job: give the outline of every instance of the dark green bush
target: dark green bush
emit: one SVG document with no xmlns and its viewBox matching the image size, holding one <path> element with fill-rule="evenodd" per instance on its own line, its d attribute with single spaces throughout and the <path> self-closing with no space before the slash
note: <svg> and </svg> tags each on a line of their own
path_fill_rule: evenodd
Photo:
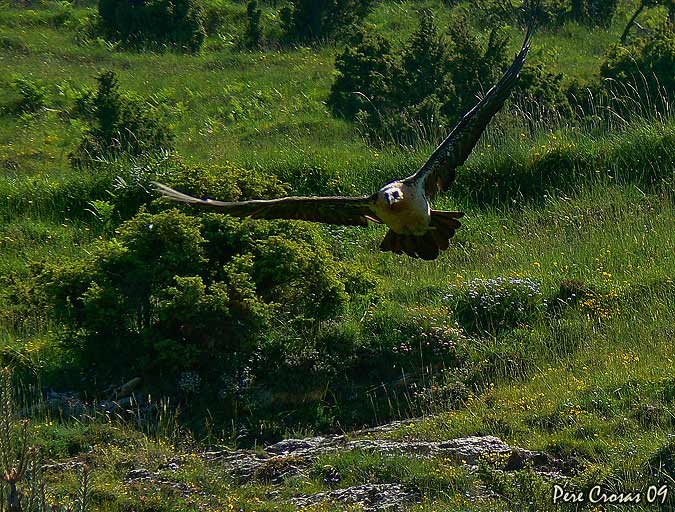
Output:
<svg viewBox="0 0 675 512">
<path fill-rule="evenodd" d="M 171 185 L 189 194 L 199 197 L 211 197 L 226 201 L 273 198 L 287 195 L 289 187 L 272 174 L 267 174 L 241 167 L 226 161 L 222 163 L 213 165 L 199 165 L 193 166 L 185 164 L 180 158 L 173 156 L 170 160 L 169 165 L 164 167 L 160 172 L 167 177 Z M 146 178 L 148 182 L 153 179 L 158 179 L 160 175 L 153 177 Z"/>
<path fill-rule="evenodd" d="M 472 32 L 464 16 L 456 16 L 451 23 L 448 37 L 443 36 L 438 29 L 431 11 L 426 9 L 421 12 L 420 25 L 398 55 L 392 52 L 390 44 L 382 38 L 359 33 L 336 59 L 337 77 L 332 87 L 328 102 L 334 114 L 354 120 L 369 139 L 402 144 L 413 144 L 422 140 L 434 142 L 446 131 L 444 127 L 457 120 L 464 112 L 475 104 L 477 93 L 482 86 L 486 89 L 494 83 L 507 63 L 506 50 L 507 39 L 503 30 L 499 28 L 491 29 L 485 41 Z"/>
<path fill-rule="evenodd" d="M 564 74 L 553 71 L 550 65 L 544 62 L 529 63 L 523 70 L 516 88 L 516 95 L 521 108 L 531 113 L 536 122 L 540 122 L 542 117 L 555 113 L 567 115 L 572 111 L 568 96 L 568 91 L 563 84 Z"/>
<path fill-rule="evenodd" d="M 231 32 L 244 30 L 247 22 L 247 12 L 245 7 L 240 4 L 222 0 L 204 0 L 201 4 L 202 8 L 201 17 L 203 21 L 203 25 L 208 35 L 215 34 L 224 31 Z"/>
<path fill-rule="evenodd" d="M 247 365 L 254 374 L 259 368 L 248 360 L 254 357 L 265 359 L 257 348 L 259 342 L 281 326 L 294 324 L 311 333 L 320 322 L 336 317 L 347 310 L 350 299 L 370 288 L 350 265 L 336 261 L 330 254 L 318 228 L 299 223 L 241 220 L 213 213 L 197 218 L 171 209 L 158 213 L 142 212 L 120 226 L 114 239 L 93 247 L 84 259 L 46 264 L 37 279 L 38 287 L 66 325 L 64 344 L 79 361 L 100 377 L 121 379 L 136 374 L 145 375 L 148 383 L 168 392 L 176 391 L 175 385 L 185 372 L 192 372 L 210 385 L 204 393 L 218 393 L 222 374 L 236 374 Z M 212 170 L 202 173 L 217 183 L 221 173 Z M 230 199 L 240 199 L 243 191 L 230 188 Z M 258 190 L 263 190 L 263 178 L 257 175 Z"/>
<path fill-rule="evenodd" d="M 473 13 L 476 19 L 476 23 L 483 28 L 505 23 L 510 24 L 518 19 L 518 11 L 514 7 L 512 3 L 501 0 L 478 0 L 472 3 Z"/>
<path fill-rule="evenodd" d="M 46 91 L 45 87 L 30 79 L 18 77 L 13 79 L 11 83 L 13 88 L 19 94 L 19 99 L 14 106 L 14 111 L 21 113 L 34 113 L 40 111 L 45 107 Z"/>
<path fill-rule="evenodd" d="M 115 158 L 123 155 L 134 156 L 170 149 L 173 143 L 173 135 L 158 110 L 146 102 L 129 98 L 120 92 L 116 74 L 110 70 L 102 73 L 97 77 L 98 86 L 97 91 L 87 93 L 79 99 L 75 115 L 88 122 L 90 126 L 76 149 L 70 156 L 71 163 L 75 166 L 87 166 L 100 159 Z"/>
<path fill-rule="evenodd" d="M 619 4 L 619 0 L 586 0 L 584 7 L 591 22 L 600 26 L 605 27 L 609 26 Z M 573 3 L 579 4 L 583 3 L 579 0 L 575 0 Z"/>
<path fill-rule="evenodd" d="M 394 93 L 396 104 L 410 106 L 419 104 L 434 94 L 441 102 L 446 113 L 451 113 L 455 110 L 450 102 L 456 93 L 453 83 L 458 79 L 454 73 L 451 77 L 453 70 L 453 64 L 447 41 L 440 33 L 431 10 L 425 8 L 421 13 L 419 26 L 405 45 L 401 57 L 401 65 L 394 79 L 395 89 Z"/>
<path fill-rule="evenodd" d="M 290 5 L 282 9 L 280 15 L 285 36 L 292 41 L 301 41 L 332 38 L 341 31 L 360 22 L 370 10 L 373 0 L 291 0 Z"/>
<path fill-rule="evenodd" d="M 542 24 L 554 27 L 558 27 L 571 20 L 581 23 L 605 27 L 609 26 L 619 4 L 619 0 L 543 0 L 537 5 L 531 4 L 534 8 L 533 14 Z M 511 24 L 515 22 L 522 22 L 523 18 L 521 8 L 511 2 L 505 2 L 501 0 L 479 0 L 473 7 L 477 16 L 477 21 L 480 25 L 489 27 L 495 24 Z"/>
<path fill-rule="evenodd" d="M 638 88 L 643 95 L 643 102 L 654 101 L 665 93 L 668 98 L 672 99 L 675 95 L 675 42 L 675 33 L 670 30 L 660 30 L 654 32 L 647 37 L 636 40 L 628 46 L 616 45 L 610 48 L 601 67 L 601 75 L 607 79 L 611 79 L 620 83 L 631 84 Z"/>
<path fill-rule="evenodd" d="M 336 59 L 335 65 L 337 73 L 336 78 L 331 87 L 328 104 L 334 115 L 354 120 L 359 110 L 376 114 L 380 108 L 386 108 L 391 100 L 393 72 L 398 65 L 389 42 L 381 36 L 372 35 L 364 31 L 358 31 L 352 38 L 350 43 Z"/>
<path fill-rule="evenodd" d="M 541 20 L 546 24 L 557 26 L 561 25 L 570 20 L 574 20 L 581 23 L 604 27 L 609 26 L 619 4 L 619 0 L 544 0 L 539 9 Z"/>
<path fill-rule="evenodd" d="M 159 48 L 167 46 L 186 51 L 198 51 L 205 40 L 206 34 L 202 23 L 200 7 L 195 0 L 99 0 L 98 10 L 100 18 L 101 30 L 104 36 L 116 41 L 120 41 L 129 46 Z"/>
<path fill-rule="evenodd" d="M 477 36 L 471 28 L 467 19 L 461 16 L 453 19 L 449 27 L 450 71 L 455 92 L 457 96 L 456 104 L 450 106 L 448 113 L 453 121 L 475 105 L 477 93 L 482 90 L 486 92 L 499 79 L 509 60 L 507 51 L 508 39 L 504 27 L 500 25 L 490 28 L 486 39 Z"/>
</svg>

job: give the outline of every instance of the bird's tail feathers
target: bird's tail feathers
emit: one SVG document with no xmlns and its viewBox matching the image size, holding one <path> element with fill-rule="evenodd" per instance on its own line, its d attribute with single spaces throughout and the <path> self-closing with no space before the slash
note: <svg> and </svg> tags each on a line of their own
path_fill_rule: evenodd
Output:
<svg viewBox="0 0 675 512">
<path fill-rule="evenodd" d="M 449 245 L 449 239 L 453 237 L 456 231 L 462 225 L 457 219 L 463 217 L 464 212 L 452 212 L 431 210 L 430 229 L 422 236 L 399 234 L 390 229 L 387 233 L 380 246 L 381 251 L 390 251 L 396 254 L 406 254 L 411 257 L 432 260 L 436 259 L 441 251 L 448 249 Z"/>
</svg>

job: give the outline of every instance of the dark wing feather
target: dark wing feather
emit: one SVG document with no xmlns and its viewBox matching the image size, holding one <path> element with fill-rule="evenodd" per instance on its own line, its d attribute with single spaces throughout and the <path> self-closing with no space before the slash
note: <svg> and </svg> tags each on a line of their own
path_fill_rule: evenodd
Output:
<svg viewBox="0 0 675 512">
<path fill-rule="evenodd" d="M 248 217 L 266 219 L 281 219 L 300 220 L 340 225 L 367 226 L 369 220 L 374 222 L 381 223 L 370 207 L 374 204 L 373 198 L 367 196 L 359 197 L 287 197 L 269 200 L 253 200 L 237 202 L 226 202 L 209 199 L 200 199 L 184 194 L 162 184 L 153 182 L 154 187 L 165 197 L 176 201 L 220 208 L 224 213 L 237 217 Z"/>
<path fill-rule="evenodd" d="M 530 43 L 534 23 L 530 23 L 522 48 L 512 64 L 496 85 L 492 87 L 473 109 L 466 113 L 450 134 L 437 148 L 426 163 L 413 175 L 408 179 L 413 182 L 423 179 L 427 195 L 431 197 L 439 191 L 445 190 L 454 180 L 455 169 L 464 164 L 491 119 L 501 109 L 515 84 L 522 69 L 530 47 Z"/>
</svg>

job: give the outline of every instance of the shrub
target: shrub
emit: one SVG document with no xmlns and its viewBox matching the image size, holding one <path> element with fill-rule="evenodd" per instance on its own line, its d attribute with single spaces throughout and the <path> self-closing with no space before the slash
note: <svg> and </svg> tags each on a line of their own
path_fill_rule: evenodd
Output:
<svg viewBox="0 0 675 512">
<path fill-rule="evenodd" d="M 333 259 L 317 228 L 294 223 L 243 222 L 226 216 L 206 215 L 203 222 L 204 235 L 208 240 L 207 257 L 211 264 L 218 266 L 228 263 L 233 254 L 249 255 L 253 260 L 250 272 L 258 293 L 266 302 L 278 304 L 279 312 L 293 317 L 300 316 L 312 322 L 330 318 L 342 312 L 346 306 L 349 296 L 342 276 L 348 265 L 343 266 Z"/>
<path fill-rule="evenodd" d="M 111 71 L 105 71 L 97 77 L 98 87 L 96 93 L 88 92 L 79 99 L 75 114 L 91 124 L 76 149 L 70 156 L 71 163 L 76 167 L 90 165 L 96 160 L 103 158 L 116 158 L 122 155 L 135 156 L 172 148 L 173 135 L 157 110 L 145 102 L 129 98 L 120 92 L 116 74 Z"/>
<path fill-rule="evenodd" d="M 20 113 L 34 113 L 42 110 L 45 106 L 46 91 L 45 87 L 29 79 L 18 77 L 12 80 L 12 86 L 19 95 L 20 99 L 15 105 L 15 110 Z"/>
<path fill-rule="evenodd" d="M 390 43 L 381 37 L 359 32 L 336 60 L 337 77 L 332 87 L 328 102 L 334 114 L 354 120 L 367 138 L 404 144 L 413 144 L 421 140 L 433 139 L 435 134 L 429 133 L 429 126 L 437 127 L 446 123 L 449 112 L 453 110 L 454 89 L 450 79 L 450 63 L 447 43 L 438 30 L 431 10 L 423 9 L 419 28 L 411 37 L 400 55 L 394 55 Z"/>
<path fill-rule="evenodd" d="M 675 34 L 668 30 L 656 31 L 648 37 L 637 40 L 628 46 L 616 45 L 610 48 L 601 67 L 601 75 L 605 78 L 609 78 L 622 83 L 630 83 L 637 87 L 644 95 L 648 95 L 653 98 L 662 96 L 664 91 L 669 98 L 675 97 L 675 76 L 672 71 L 675 67 Z M 649 101 L 645 96 L 645 102 Z"/>
<path fill-rule="evenodd" d="M 519 325 L 533 323 L 545 310 L 546 303 L 539 284 L 530 278 L 498 277 L 493 279 L 486 279 L 476 278 L 463 285 L 455 286 L 445 298 L 452 306 L 458 319 L 464 327 L 472 331 L 483 331 L 494 332 L 515 327 Z"/>
<path fill-rule="evenodd" d="M 66 346 L 100 376 L 127 376 L 140 373 L 151 379 L 160 375 L 177 378 L 180 372 L 195 368 L 210 369 L 216 360 L 252 349 L 248 345 L 265 321 L 269 309 L 256 298 L 254 286 L 246 272 L 248 261 L 237 260 L 222 268 L 219 280 L 200 275 L 206 263 L 199 220 L 171 210 L 157 214 L 142 213 L 120 226 L 117 239 L 99 246 L 88 260 L 46 266 L 40 278 L 43 288 L 59 314 L 70 328 L 65 339 Z"/>
<path fill-rule="evenodd" d="M 164 169 L 155 171 L 167 177 L 171 185 L 191 195 L 199 197 L 212 197 L 227 201 L 280 197 L 288 193 L 288 186 L 272 174 L 267 174 L 238 166 L 227 161 L 220 164 L 191 166 L 186 164 L 177 156 L 172 156 Z M 143 180 L 145 184 L 161 175 L 156 173 L 155 177 L 147 176 Z"/>
<path fill-rule="evenodd" d="M 541 118 L 551 113 L 570 114 L 571 108 L 568 97 L 568 92 L 563 85 L 564 75 L 553 71 L 547 63 L 540 62 L 527 65 L 523 70 L 516 86 L 516 92 L 521 108 L 533 114 L 536 122 L 540 122 Z M 535 108 L 537 112 L 532 112 Z"/>
<path fill-rule="evenodd" d="M 87 367 L 103 378 L 121 378 L 142 373 L 150 384 L 172 393 L 184 372 L 194 372 L 205 382 L 216 383 L 223 374 L 237 375 L 247 364 L 255 376 L 257 367 L 248 361 L 255 355 L 258 340 L 269 331 L 271 317 L 278 324 L 297 323 L 311 329 L 320 322 L 337 316 L 345 310 L 352 294 L 358 294 L 349 266 L 332 258 L 318 231 L 299 223 L 246 221 L 211 213 L 198 218 L 171 209 L 158 213 L 142 212 L 118 228 L 116 239 L 96 245 L 84 259 L 45 265 L 37 279 L 39 288 L 67 327 L 64 337 L 65 346 Z M 212 387 L 205 390 L 207 396 L 218 391 Z"/>
<path fill-rule="evenodd" d="M 543 22 L 551 25 L 558 26 L 563 24 L 571 19 L 581 23 L 605 27 L 609 26 L 619 4 L 619 0 L 545 0 L 541 5 L 539 11 L 540 16 Z"/>
<path fill-rule="evenodd" d="M 474 3 L 475 15 L 478 23 L 484 27 L 489 27 L 495 24 L 507 23 L 510 24 L 519 17 L 517 11 L 511 3 L 500 0 L 479 0 Z"/>
<path fill-rule="evenodd" d="M 129 46 L 146 46 L 157 47 L 168 46 L 187 51 L 198 51 L 205 40 L 206 35 L 201 18 L 201 10 L 195 0 L 99 0 L 98 8 L 101 28 L 104 36 L 116 41 L 120 41 Z"/>
<path fill-rule="evenodd" d="M 202 9 L 201 16 L 206 33 L 210 35 L 226 30 L 228 32 L 232 32 L 235 28 L 238 30 L 244 30 L 247 22 L 247 11 L 241 4 L 230 2 L 226 0 L 205 0 L 201 3 Z"/>
<path fill-rule="evenodd" d="M 448 123 L 447 119 L 443 114 L 443 105 L 436 95 L 430 95 L 417 104 L 387 111 L 385 116 L 368 113 L 364 111 L 359 112 L 356 121 L 357 125 L 368 140 L 383 143 L 392 143 L 407 146 L 411 146 L 424 141 L 433 143 L 448 134 L 444 128 Z"/>
<path fill-rule="evenodd" d="M 586 0 L 586 1 L 584 6 L 590 20 L 594 23 L 605 28 L 609 26 L 619 4 L 619 0 Z M 576 0 L 572 3 L 581 4 L 580 0 Z"/>
<path fill-rule="evenodd" d="M 313 40 L 334 37 L 341 31 L 360 22 L 369 11 L 373 2 L 372 0 L 291 0 L 290 6 L 283 8 L 280 15 L 284 32 L 287 38 L 294 41 Z"/>
</svg>

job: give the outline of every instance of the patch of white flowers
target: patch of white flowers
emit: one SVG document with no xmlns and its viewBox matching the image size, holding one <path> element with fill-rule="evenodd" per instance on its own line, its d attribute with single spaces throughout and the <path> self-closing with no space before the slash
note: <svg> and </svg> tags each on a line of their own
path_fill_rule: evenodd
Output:
<svg viewBox="0 0 675 512">
<path fill-rule="evenodd" d="M 457 310 L 476 317 L 475 320 L 481 323 L 494 323 L 509 324 L 527 321 L 529 315 L 546 305 L 540 284 L 533 279 L 525 277 L 501 277 L 485 279 L 476 277 L 469 282 L 454 286 L 449 293 L 445 296 L 445 300 L 455 304 Z"/>
<path fill-rule="evenodd" d="M 201 379 L 200 375 L 196 372 L 192 371 L 186 371 L 182 372 L 178 381 L 178 387 L 182 392 L 187 393 L 194 393 L 198 392 L 201 386 Z"/>
</svg>

